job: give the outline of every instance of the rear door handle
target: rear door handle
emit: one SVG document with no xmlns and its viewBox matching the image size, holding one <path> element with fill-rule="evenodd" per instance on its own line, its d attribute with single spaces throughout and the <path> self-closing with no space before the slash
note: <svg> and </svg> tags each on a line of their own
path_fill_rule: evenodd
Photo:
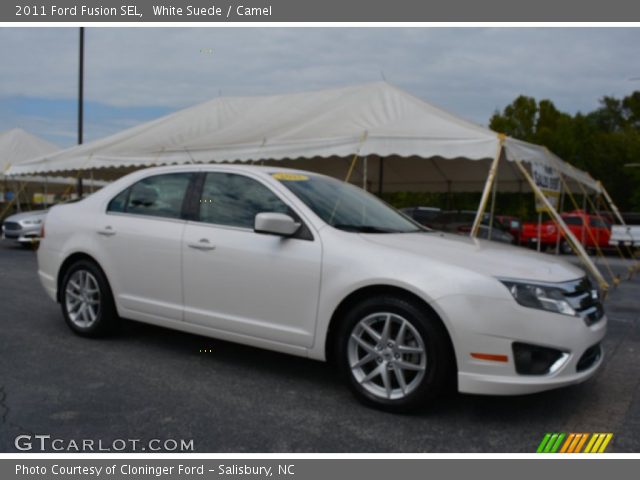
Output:
<svg viewBox="0 0 640 480">
<path fill-rule="evenodd" d="M 112 236 L 116 234 L 116 233 L 111 226 L 106 226 L 104 229 L 100 230 L 97 231 L 98 234 L 105 236 Z"/>
<path fill-rule="evenodd" d="M 192 242 L 187 244 L 189 247 L 195 249 L 204 251 L 208 251 L 216 249 L 215 245 L 211 244 L 209 240 L 205 238 L 201 238 L 198 242 L 194 243 Z"/>
</svg>

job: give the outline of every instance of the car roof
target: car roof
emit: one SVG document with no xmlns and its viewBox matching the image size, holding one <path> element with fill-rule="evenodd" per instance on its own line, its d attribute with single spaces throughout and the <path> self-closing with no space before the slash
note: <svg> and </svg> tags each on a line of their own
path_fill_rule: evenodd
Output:
<svg viewBox="0 0 640 480">
<path fill-rule="evenodd" d="M 137 172 L 154 173 L 189 172 L 194 171 L 240 171 L 260 173 L 268 175 L 279 172 L 323 176 L 321 174 L 304 170 L 287 168 L 281 168 L 277 166 L 270 166 L 252 165 L 229 163 L 195 163 L 191 164 L 186 164 L 163 166 L 157 166 L 145 168 Z"/>
</svg>

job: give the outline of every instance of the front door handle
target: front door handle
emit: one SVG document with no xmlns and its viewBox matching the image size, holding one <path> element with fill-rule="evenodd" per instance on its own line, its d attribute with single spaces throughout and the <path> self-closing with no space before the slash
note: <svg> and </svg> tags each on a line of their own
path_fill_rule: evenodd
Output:
<svg viewBox="0 0 640 480">
<path fill-rule="evenodd" d="M 198 249 L 196 250 L 208 251 L 216 249 L 215 245 L 211 244 L 209 240 L 205 238 L 203 238 L 198 241 L 200 242 L 192 243 L 188 243 L 187 245 L 191 248 Z"/>
<path fill-rule="evenodd" d="M 116 233 L 111 226 L 106 226 L 104 229 L 100 230 L 97 231 L 98 234 L 105 236 L 112 236 L 116 234 Z"/>
</svg>

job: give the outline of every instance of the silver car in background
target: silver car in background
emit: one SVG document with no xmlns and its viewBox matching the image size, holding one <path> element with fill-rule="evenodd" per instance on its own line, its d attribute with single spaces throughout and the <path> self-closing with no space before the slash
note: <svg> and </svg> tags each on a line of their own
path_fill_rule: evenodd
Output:
<svg viewBox="0 0 640 480">
<path fill-rule="evenodd" d="M 40 241 L 40 231 L 44 220 L 49 210 L 38 210 L 36 211 L 31 211 L 18 213 L 10 216 L 5 219 L 2 225 L 2 237 L 11 240 L 15 240 L 24 246 L 28 246 Z"/>
</svg>

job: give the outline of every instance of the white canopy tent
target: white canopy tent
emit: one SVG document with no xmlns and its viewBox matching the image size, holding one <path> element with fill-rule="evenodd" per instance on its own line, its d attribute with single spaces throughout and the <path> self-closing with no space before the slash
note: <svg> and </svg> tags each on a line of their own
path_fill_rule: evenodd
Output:
<svg viewBox="0 0 640 480">
<path fill-rule="evenodd" d="M 103 139 L 15 166 L 10 173 L 18 174 L 134 166 L 171 163 L 273 160 L 308 158 L 350 157 L 359 149 L 361 155 L 434 157 L 479 159 L 495 157 L 497 138 L 495 133 L 455 117 L 420 100 L 386 83 L 381 82 L 359 86 L 303 93 L 257 97 L 221 97 L 124 131 Z"/>
<path fill-rule="evenodd" d="M 573 168 L 543 148 L 506 137 L 453 115 L 385 82 L 369 84 L 304 93 L 248 97 L 222 97 L 188 108 L 96 141 L 15 164 L 8 170 L 10 175 L 65 174 L 90 170 L 104 179 L 131 169 L 147 166 L 178 163 L 229 162 L 275 163 L 324 173 L 382 191 L 383 185 L 385 191 L 484 191 L 476 222 L 478 224 L 487 202 L 488 194 L 497 178 L 501 190 L 540 192 L 527 174 L 535 164 L 562 171 L 567 180 L 597 191 L 598 185 L 588 174 Z M 585 253 L 578 246 L 594 274 L 599 275 Z M 364 159 L 354 169 L 358 157 Z"/>
<path fill-rule="evenodd" d="M 11 175 L 71 172 L 112 168 L 128 168 L 164 164 L 202 162 L 224 162 L 295 161 L 300 168 L 320 168 L 325 172 L 346 173 L 351 157 L 357 153 L 363 158 L 386 159 L 385 189 L 392 191 L 412 189 L 475 191 L 487 180 L 487 163 L 494 159 L 500 147 L 500 136 L 490 130 L 452 115 L 385 82 L 369 84 L 304 93 L 249 97 L 222 97 L 188 108 L 96 141 L 58 152 L 46 152 L 37 158 L 14 165 L 10 170 Z M 532 146 L 523 160 L 556 167 L 556 161 L 540 147 Z M 522 177 L 512 168 L 507 168 L 500 178 L 501 188 L 519 189 Z M 508 139 L 504 147 L 520 154 L 526 144 Z M 375 184 L 378 169 L 370 168 L 371 182 Z M 300 158 L 307 160 L 302 166 L 299 162 Z M 469 164 L 469 159 L 480 163 Z"/>
<path fill-rule="evenodd" d="M 13 165 L 37 157 L 54 153 L 60 150 L 59 147 L 41 138 L 31 134 L 21 129 L 17 128 L 0 133 L 0 176 L 4 176 L 4 173 Z M 20 181 L 27 181 L 27 178 L 21 178 Z"/>
<path fill-rule="evenodd" d="M 39 137 L 18 128 L 15 128 L 4 132 L 0 132 L 0 181 L 11 178 L 5 178 L 5 174 L 12 166 L 19 165 L 31 159 L 53 154 L 61 150 L 58 146 Z M 14 177 L 11 179 L 25 183 L 30 183 L 60 185 L 75 185 L 75 178 L 50 177 L 42 175 L 36 175 L 34 176 L 26 176 Z M 106 182 L 96 182 L 96 185 L 103 186 Z"/>
</svg>

